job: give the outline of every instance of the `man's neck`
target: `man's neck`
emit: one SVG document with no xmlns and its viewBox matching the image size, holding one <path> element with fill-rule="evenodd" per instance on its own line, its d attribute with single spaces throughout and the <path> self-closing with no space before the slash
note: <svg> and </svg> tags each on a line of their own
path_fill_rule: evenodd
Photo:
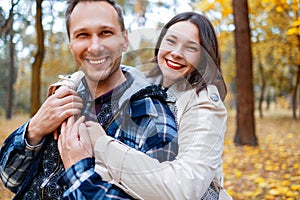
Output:
<svg viewBox="0 0 300 200">
<path fill-rule="evenodd" d="M 105 94 L 123 83 L 124 82 L 126 81 L 126 77 L 125 76 L 121 70 L 118 70 L 118 71 L 114 73 L 108 78 L 104 80 L 98 81 L 100 82 L 95 82 L 89 81 L 88 84 L 89 89 L 94 99 L 104 94 Z"/>
</svg>

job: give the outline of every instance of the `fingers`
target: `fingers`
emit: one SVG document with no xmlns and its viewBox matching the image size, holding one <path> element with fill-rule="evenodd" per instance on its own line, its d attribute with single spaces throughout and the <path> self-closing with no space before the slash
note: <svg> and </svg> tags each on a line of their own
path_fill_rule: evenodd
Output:
<svg viewBox="0 0 300 200">
<path fill-rule="evenodd" d="M 52 96 L 54 96 L 56 98 L 62 98 L 66 96 L 73 95 L 77 95 L 76 91 L 66 86 L 60 86 L 55 92 Z"/>
<path fill-rule="evenodd" d="M 81 123 L 79 127 L 80 140 L 81 140 L 83 146 L 91 157 L 93 157 L 94 156 L 93 151 L 93 149 L 90 139 L 85 123 Z"/>
<path fill-rule="evenodd" d="M 74 139 L 76 138 L 78 141 L 79 136 L 78 135 L 78 128 L 76 123 L 75 125 L 75 118 L 76 117 L 72 116 L 68 118 L 66 126 L 66 133 L 68 134 L 65 134 L 65 137 L 69 136 L 70 137 Z"/>
<path fill-rule="evenodd" d="M 87 127 L 89 132 L 90 132 L 91 135 L 96 135 L 97 137 L 97 135 L 101 136 L 102 135 L 106 135 L 106 133 L 102 126 L 98 123 L 91 121 L 87 121 L 86 124 Z"/>
<path fill-rule="evenodd" d="M 59 136 L 58 130 L 56 131 L 54 131 L 53 135 L 54 133 L 54 140 L 57 140 L 58 138 L 58 134 Z"/>
<path fill-rule="evenodd" d="M 86 121 L 85 123 L 87 127 L 97 127 L 102 128 L 102 127 L 98 122 L 90 121 Z"/>
<path fill-rule="evenodd" d="M 37 123 L 44 127 L 43 130 L 47 133 L 54 131 L 61 123 L 71 116 L 80 114 L 83 107 L 82 100 L 76 93 L 76 92 L 68 88 L 62 89 L 64 90 L 60 90 L 59 91 L 60 87 L 55 94 L 49 97 L 48 97 L 39 110 L 37 120 L 44 122 L 42 123 Z"/>
<path fill-rule="evenodd" d="M 85 116 L 81 116 L 81 117 L 77 119 L 77 122 L 80 123 L 84 123 L 85 121 Z"/>
<path fill-rule="evenodd" d="M 52 112 L 60 114 L 61 117 L 65 117 L 66 118 L 70 116 L 71 115 L 75 115 L 80 113 L 83 107 L 83 103 L 81 98 L 79 96 L 75 95 L 68 95 L 70 96 L 65 96 L 61 98 L 59 98 L 54 96 L 48 97 L 51 98 L 48 102 L 49 106 L 52 110 L 51 110 Z"/>
<path fill-rule="evenodd" d="M 75 91 L 66 86 L 60 86 L 54 94 L 48 97 L 30 121 L 29 126 L 26 137 L 31 145 L 36 145 L 41 141 L 44 136 L 56 130 L 65 120 L 71 116 L 80 114 L 83 107 L 82 100 Z M 56 133 L 53 137 L 57 139 L 58 135 Z"/>
<path fill-rule="evenodd" d="M 75 122 L 75 117 L 73 116 L 71 117 L 70 117 L 62 124 L 61 129 L 61 133 L 58 140 L 58 146 L 61 157 L 65 167 L 67 169 L 74 164 L 80 160 L 88 157 L 92 157 L 92 149 L 90 144 L 89 146 L 89 138 L 87 139 L 81 140 L 84 139 L 79 137 L 79 131 L 86 129 L 84 122 L 85 121 L 85 117 L 81 117 L 77 120 Z"/>
<path fill-rule="evenodd" d="M 85 119 L 85 116 L 81 116 L 81 117 L 77 119 L 77 120 L 74 124 L 75 128 L 76 126 L 77 132 L 78 134 L 80 124 L 84 123 Z M 79 134 L 78 135 L 79 137 Z"/>
<path fill-rule="evenodd" d="M 64 96 L 60 98 L 59 97 L 55 98 L 58 99 L 57 104 L 59 105 L 63 105 L 73 102 L 79 104 L 83 105 L 81 104 L 83 103 L 82 99 L 77 95 L 75 95 L 71 94 L 73 95 Z"/>
<path fill-rule="evenodd" d="M 58 138 L 58 146 L 59 152 L 62 152 L 63 143 L 62 145 L 63 141 L 64 143 L 63 138 L 64 137 L 66 130 L 66 122 L 63 122 L 61 126 L 61 133 L 59 137 Z"/>
<path fill-rule="evenodd" d="M 53 107 L 62 107 L 65 109 L 82 109 L 83 105 L 81 104 L 83 103 L 82 99 L 78 96 L 77 92 L 65 86 L 61 86 L 61 87 L 57 89 L 55 93 L 47 99 L 49 104 Z"/>
<path fill-rule="evenodd" d="M 87 120 L 86 125 L 89 135 L 92 146 L 94 148 L 96 142 L 99 137 L 106 135 L 106 133 L 102 126 L 98 123 L 90 121 L 88 121 Z"/>
</svg>

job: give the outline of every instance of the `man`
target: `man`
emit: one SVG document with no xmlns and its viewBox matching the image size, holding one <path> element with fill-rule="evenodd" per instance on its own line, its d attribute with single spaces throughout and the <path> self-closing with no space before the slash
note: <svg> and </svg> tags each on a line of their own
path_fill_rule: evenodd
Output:
<svg viewBox="0 0 300 200">
<path fill-rule="evenodd" d="M 176 139 L 177 133 L 175 121 L 167 105 L 162 102 L 166 95 L 157 87 L 146 83 L 142 76 L 132 72 L 125 67 L 120 67 L 122 52 L 127 50 L 128 42 L 121 9 L 113 0 L 69 0 L 66 15 L 66 21 L 68 34 L 70 42 L 69 47 L 80 69 L 84 72 L 84 76 L 75 92 L 67 87 L 59 87 L 54 94 L 48 97 L 35 116 L 10 135 L 4 143 L 0 153 L 1 177 L 4 185 L 16 194 L 15 199 L 60 199 L 64 197 L 72 199 L 112 199 L 131 198 L 116 186 L 104 181 L 94 170 L 95 163 L 90 154 L 86 153 L 83 144 L 82 152 L 78 152 L 76 158 L 69 158 L 63 157 L 63 163 L 58 152 L 57 141 L 59 131 L 55 131 L 63 124 L 62 129 L 73 123 L 83 123 L 84 119 L 98 121 L 109 135 L 126 144 L 152 156 L 160 160 L 174 159 L 177 153 L 177 144 Z M 59 147 L 68 149 L 71 145 L 64 147 Z M 81 139 L 75 136 L 74 140 Z"/>
</svg>

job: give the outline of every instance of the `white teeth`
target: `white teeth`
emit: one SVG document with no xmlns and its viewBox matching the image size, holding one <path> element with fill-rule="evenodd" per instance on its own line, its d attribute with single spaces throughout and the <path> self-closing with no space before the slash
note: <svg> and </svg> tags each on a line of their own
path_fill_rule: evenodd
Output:
<svg viewBox="0 0 300 200">
<path fill-rule="evenodd" d="M 180 67 L 181 65 L 173 62 L 169 60 L 168 59 L 168 63 L 173 66 L 176 67 Z"/>
<path fill-rule="evenodd" d="M 95 60 L 89 59 L 89 62 L 92 64 L 101 64 L 105 62 L 106 60 L 107 59 Z"/>
</svg>

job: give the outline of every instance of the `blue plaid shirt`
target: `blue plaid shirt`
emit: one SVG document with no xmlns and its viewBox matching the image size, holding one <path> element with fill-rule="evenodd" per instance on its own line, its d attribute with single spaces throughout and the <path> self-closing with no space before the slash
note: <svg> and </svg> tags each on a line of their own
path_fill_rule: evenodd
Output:
<svg viewBox="0 0 300 200">
<path fill-rule="evenodd" d="M 4 143 L 0 153 L 0 167 L 1 177 L 4 185 L 16 193 L 15 199 L 27 199 L 35 197 L 36 191 L 41 191 L 41 185 L 43 185 L 42 195 L 47 199 L 61 199 L 63 194 L 66 199 L 131 199 L 131 197 L 114 185 L 104 182 L 98 174 L 94 172 L 94 160 L 91 158 L 81 160 L 65 172 L 61 162 L 51 162 L 50 157 L 59 158 L 57 144 L 52 135 L 46 136 L 42 146 L 30 147 L 26 143 L 24 136 L 27 125 L 26 123 L 10 135 Z M 144 87 L 134 89 L 136 82 L 129 73 L 125 73 L 127 80 L 123 85 L 106 96 L 105 95 L 96 100 L 94 106 L 88 106 L 84 109 L 83 114 L 97 121 L 106 128 L 107 134 L 121 141 L 126 144 L 143 152 L 161 161 L 174 159 L 177 153 L 178 148 L 177 139 L 177 127 L 174 117 L 163 100 L 161 91 L 154 86 Z M 78 92 L 84 99 L 87 103 L 91 100 L 84 82 L 82 86 L 78 88 Z M 125 89 L 134 91 L 130 96 L 126 97 L 121 105 L 118 100 L 124 96 L 117 96 L 123 94 Z"/>
</svg>

